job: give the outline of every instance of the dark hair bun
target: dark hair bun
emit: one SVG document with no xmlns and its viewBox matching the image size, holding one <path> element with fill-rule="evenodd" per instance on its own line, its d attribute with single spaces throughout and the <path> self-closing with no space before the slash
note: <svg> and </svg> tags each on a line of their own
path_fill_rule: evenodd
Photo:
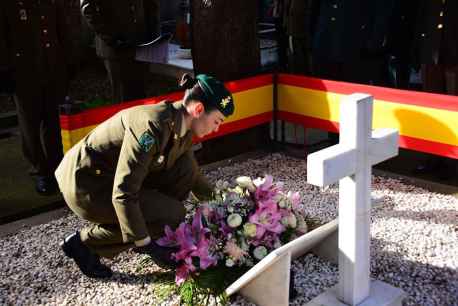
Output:
<svg viewBox="0 0 458 306">
<path fill-rule="evenodd" d="M 197 82 L 197 80 L 190 75 L 186 73 L 184 73 L 179 83 L 180 88 L 185 89 L 190 89 L 194 87 L 194 86 Z"/>
</svg>

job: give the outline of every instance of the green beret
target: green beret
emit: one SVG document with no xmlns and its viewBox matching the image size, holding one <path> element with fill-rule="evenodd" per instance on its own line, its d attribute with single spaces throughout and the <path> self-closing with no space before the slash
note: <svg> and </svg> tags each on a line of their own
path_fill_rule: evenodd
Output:
<svg viewBox="0 0 458 306">
<path fill-rule="evenodd" d="M 208 75 L 204 74 L 199 74 L 196 78 L 200 87 L 201 87 L 205 96 L 206 100 L 205 102 L 219 110 L 225 117 L 232 115 L 234 111 L 234 104 L 232 95 L 229 90 L 225 87 L 223 83 Z"/>
</svg>

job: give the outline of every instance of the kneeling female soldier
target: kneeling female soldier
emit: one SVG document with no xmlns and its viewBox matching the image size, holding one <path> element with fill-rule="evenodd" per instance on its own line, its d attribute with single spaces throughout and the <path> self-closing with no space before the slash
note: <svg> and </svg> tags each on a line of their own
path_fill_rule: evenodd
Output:
<svg viewBox="0 0 458 306">
<path fill-rule="evenodd" d="M 160 236 L 165 225 L 175 227 L 184 220 L 185 212 L 182 200 L 186 199 L 191 190 L 199 199 L 211 196 L 213 188 L 201 173 L 191 150 L 193 136 L 202 137 L 216 131 L 225 118 L 233 113 L 234 107 L 232 95 L 221 82 L 207 75 L 199 75 L 194 79 L 188 75 L 184 75 L 180 84 L 187 89 L 183 100 L 175 103 L 166 101 L 153 105 L 137 106 L 121 111 L 94 129 L 67 153 L 55 173 L 60 189 L 67 204 L 74 213 L 93 224 L 67 237 L 61 246 L 67 256 L 73 258 L 80 269 L 86 276 L 98 278 L 111 277 L 112 271 L 100 262 L 100 256 L 110 258 L 125 250 L 133 247 L 135 251 L 151 255 L 158 265 L 171 265 L 170 249 L 158 247 L 153 241 Z"/>
</svg>

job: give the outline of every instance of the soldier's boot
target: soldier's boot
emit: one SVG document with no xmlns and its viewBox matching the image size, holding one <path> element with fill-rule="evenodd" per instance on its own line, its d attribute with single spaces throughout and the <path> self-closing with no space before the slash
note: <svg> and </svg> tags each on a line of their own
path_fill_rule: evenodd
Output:
<svg viewBox="0 0 458 306">
<path fill-rule="evenodd" d="M 80 237 L 79 232 L 76 232 L 66 238 L 60 245 L 62 249 L 66 256 L 73 259 L 83 274 L 91 278 L 107 278 L 111 277 L 113 273 L 110 268 L 104 265 L 100 261 L 100 257 L 92 252 L 87 246 L 83 244 Z"/>
</svg>

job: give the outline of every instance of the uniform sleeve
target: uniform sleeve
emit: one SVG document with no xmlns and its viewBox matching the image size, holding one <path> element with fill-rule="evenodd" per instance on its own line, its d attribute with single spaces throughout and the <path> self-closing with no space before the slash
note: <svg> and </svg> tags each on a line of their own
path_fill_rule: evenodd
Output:
<svg viewBox="0 0 458 306">
<path fill-rule="evenodd" d="M 148 234 L 146 224 L 140 207 L 139 198 L 139 193 L 144 180 L 147 174 L 153 155 L 158 150 L 157 135 L 159 134 L 152 129 L 148 129 L 138 132 L 130 128 L 126 128 L 115 173 L 112 197 L 114 208 L 119 221 L 124 242 L 133 242 L 145 238 Z"/>
<path fill-rule="evenodd" d="M 193 175 L 194 173 L 194 181 L 192 189 L 193 194 L 200 200 L 205 200 L 211 198 L 214 190 L 214 187 L 201 172 L 197 162 L 193 153 L 190 148 L 186 153 L 187 158 L 191 160 Z"/>
<path fill-rule="evenodd" d="M 81 0 L 81 10 L 82 14 L 85 18 L 89 26 L 94 30 L 97 35 L 109 45 L 112 46 L 116 43 L 116 38 L 114 33 L 109 30 L 109 26 L 106 21 L 108 17 L 103 15 L 104 13 L 101 8 L 98 0 Z"/>
</svg>

